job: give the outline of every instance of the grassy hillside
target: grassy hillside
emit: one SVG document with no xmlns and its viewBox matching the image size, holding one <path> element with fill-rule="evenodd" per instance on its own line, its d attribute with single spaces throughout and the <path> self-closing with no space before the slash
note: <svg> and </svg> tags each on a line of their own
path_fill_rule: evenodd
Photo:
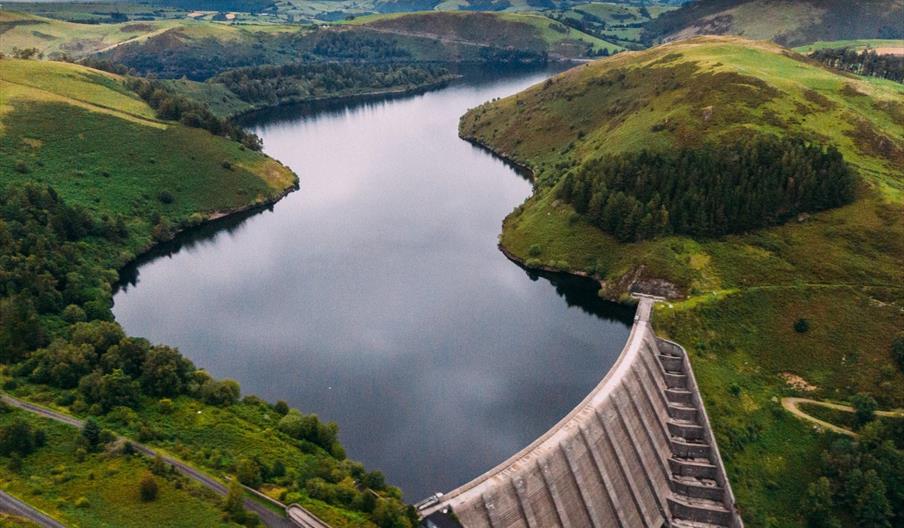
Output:
<svg viewBox="0 0 904 528">
<path fill-rule="evenodd" d="M 173 226 L 194 222 L 206 216 L 270 200 L 294 185 L 295 177 L 287 168 L 261 154 L 246 150 L 235 142 L 213 136 L 206 131 L 156 119 L 152 109 L 136 95 L 125 88 L 116 76 L 72 64 L 8 59 L 0 62 L 0 85 L 4 91 L 0 110 L 0 150 L 3 154 L 0 166 L 6 184 L 18 182 L 40 182 L 50 184 L 65 200 L 101 214 L 122 215 L 138 235 L 130 240 L 133 254 L 151 243 L 151 215 L 156 212 Z M 157 197 L 165 191 L 173 198 L 166 204 Z M 60 122 L 71 123 L 67 128 L 59 126 Z"/>
<path fill-rule="evenodd" d="M 752 39 L 771 40 L 790 47 L 799 46 L 821 40 L 839 40 L 873 38 L 904 38 L 901 21 L 904 16 L 904 0 L 867 0 L 852 2 L 845 0 L 702 0 L 668 13 L 646 26 L 645 36 L 649 40 L 675 40 L 703 34 L 736 35 Z"/>
<path fill-rule="evenodd" d="M 812 64 L 804 57 L 771 44 L 728 37 L 701 37 L 640 52 L 625 53 L 573 69 L 522 93 L 472 109 L 461 119 L 460 134 L 533 169 L 536 179 L 536 193 L 505 220 L 500 243 L 527 266 L 586 271 L 603 279 L 603 294 L 614 298 L 633 288 L 673 296 L 676 301 L 656 307 L 656 330 L 681 342 L 690 351 L 728 470 L 748 526 L 802 526 L 801 498 L 821 470 L 820 454 L 832 438 L 816 433 L 780 408 L 779 397 L 800 392 L 786 381 L 797 375 L 814 387 L 808 397 L 846 400 L 861 391 L 872 395 L 885 407 L 904 406 L 904 372 L 894 365 L 890 345 L 904 323 L 904 170 L 904 86 L 841 75 Z M 564 174 L 600 157 L 644 150 L 666 153 L 680 149 L 725 148 L 766 136 L 798 136 L 839 150 L 861 179 L 856 200 L 850 205 L 796 218 L 781 226 L 717 238 L 669 236 L 627 244 L 591 225 L 557 195 Z M 809 325 L 802 333 L 793 328 L 801 318 Z"/>
<path fill-rule="evenodd" d="M 77 57 L 93 53 L 129 41 L 142 39 L 183 23 L 182 21 L 151 21 L 99 24 L 76 23 L 53 19 L 12 11 L 0 11 L 0 52 L 9 55 L 13 48 L 36 48 L 49 57 L 64 55 Z"/>
<path fill-rule="evenodd" d="M 357 18 L 348 23 L 400 34 L 425 36 L 453 42 L 470 43 L 501 48 L 510 47 L 568 57 L 578 57 L 584 55 L 588 50 L 597 51 L 607 48 L 611 54 L 625 48 L 581 32 L 539 14 L 489 13 L 462 13 L 444 12 L 440 13 L 416 13 L 392 15 L 381 15 Z"/>
</svg>

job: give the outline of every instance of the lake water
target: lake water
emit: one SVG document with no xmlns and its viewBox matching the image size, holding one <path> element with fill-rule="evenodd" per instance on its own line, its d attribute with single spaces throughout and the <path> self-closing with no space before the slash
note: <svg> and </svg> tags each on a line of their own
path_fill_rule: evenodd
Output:
<svg viewBox="0 0 904 528">
<path fill-rule="evenodd" d="M 551 75 L 551 70 L 474 74 L 447 87 L 419 95 L 377 101 L 279 109 L 256 116 L 249 125 L 264 139 L 266 152 L 291 167 L 300 177 L 302 187 L 265 212 L 224 221 L 189 235 L 125 274 L 127 282 L 116 295 L 114 313 L 130 334 L 179 347 L 184 354 L 216 376 L 237 379 L 246 393 L 272 400 L 283 399 L 299 409 L 339 423 L 341 439 L 350 456 L 384 472 L 390 482 L 401 487 L 410 502 L 452 488 L 494 466 L 544 432 L 579 402 L 610 368 L 626 339 L 632 312 L 600 301 L 588 283 L 572 279 L 532 276 L 507 259 L 496 247 L 502 219 L 531 193 L 531 184 L 500 160 L 457 137 L 457 120 L 466 110 L 494 97 L 510 95 Z"/>
</svg>

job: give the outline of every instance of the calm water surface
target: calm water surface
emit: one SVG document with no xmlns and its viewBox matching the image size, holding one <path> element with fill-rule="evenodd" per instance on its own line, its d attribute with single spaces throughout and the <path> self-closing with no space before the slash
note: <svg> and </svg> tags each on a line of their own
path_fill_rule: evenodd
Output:
<svg viewBox="0 0 904 528">
<path fill-rule="evenodd" d="M 631 314 L 599 301 L 585 283 L 532 276 L 505 258 L 495 246 L 503 217 L 530 194 L 531 185 L 500 160 L 456 137 L 458 117 L 468 109 L 494 97 L 509 95 L 545 78 L 550 72 L 536 71 L 495 76 L 479 75 L 437 91 L 399 99 L 327 107 L 283 109 L 256 117 L 251 127 L 264 139 L 266 152 L 291 167 L 300 175 L 301 188 L 266 212 L 228 221 L 185 237 L 165 255 L 147 260 L 127 275 L 128 284 L 115 295 L 115 315 L 130 334 L 177 346 L 194 362 L 217 376 L 238 379 L 245 393 L 288 403 L 338 423 L 349 455 L 383 471 L 413 501 L 463 483 L 511 455 L 556 422 L 587 394 L 613 362 L 627 337 Z"/>
</svg>

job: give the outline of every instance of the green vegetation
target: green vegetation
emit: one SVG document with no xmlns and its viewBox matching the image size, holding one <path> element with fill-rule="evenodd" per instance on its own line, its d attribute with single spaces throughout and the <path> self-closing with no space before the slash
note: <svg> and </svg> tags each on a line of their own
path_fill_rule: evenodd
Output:
<svg viewBox="0 0 904 528">
<path fill-rule="evenodd" d="M 16 436 L 26 427 L 32 436 L 39 432 L 42 439 L 39 446 L 32 448 L 28 452 L 0 453 L 0 464 L 4 469 L 0 474 L 0 485 L 7 492 L 27 502 L 68 525 L 111 527 L 146 526 L 149 519 L 161 525 L 176 527 L 218 526 L 237 526 L 221 521 L 220 498 L 204 488 L 170 471 L 151 477 L 156 486 L 154 500 L 144 500 L 144 481 L 150 473 L 152 462 L 139 455 L 130 455 L 121 443 L 111 443 L 103 450 L 85 450 L 83 438 L 76 429 L 4 407 L 0 412 L 0 437 L 11 433 Z"/>
<path fill-rule="evenodd" d="M 300 63 L 278 66 L 263 66 L 237 69 L 222 73 L 211 80 L 209 84 L 222 84 L 244 102 L 255 107 L 260 107 L 325 98 L 409 91 L 436 85 L 449 80 L 453 77 L 445 68 L 430 64 L 421 66 L 392 64 L 382 65 L 356 65 L 336 63 L 319 63 L 309 64 Z"/>
<path fill-rule="evenodd" d="M 823 453 L 820 477 L 808 486 L 803 505 L 804 513 L 810 524 L 815 526 L 836 527 L 853 525 L 871 528 L 889 528 L 904 509 L 904 421 L 882 423 L 874 422 L 864 427 L 859 439 L 855 441 L 846 438 L 838 439 Z"/>
<path fill-rule="evenodd" d="M 125 336 L 110 312 L 112 287 L 120 267 L 157 242 L 170 239 L 177 231 L 223 213 L 268 203 L 295 187 L 297 179 L 287 168 L 238 142 L 166 119 L 177 106 L 182 120 L 192 109 L 162 93 L 154 109 L 128 88 L 124 78 L 73 64 L 3 59 L 0 68 L 4 97 L 0 111 L 0 167 L 5 185 L 0 191 L 0 321 L 0 376 L 4 390 L 88 419 L 85 427 L 64 451 L 75 463 L 41 458 L 51 450 L 38 447 L 39 439 L 17 424 L 12 465 L 25 471 L 22 481 L 9 478 L 7 488 L 52 514 L 82 525 L 130 526 L 135 518 L 167 526 L 210 526 L 218 522 L 199 519 L 211 512 L 219 520 L 219 506 L 173 505 L 173 491 L 187 484 L 156 471 L 157 494 L 152 501 L 140 484 L 148 468 L 144 461 L 106 456 L 114 439 L 105 428 L 167 450 L 215 475 L 240 473 L 252 482 L 280 489 L 285 500 L 302 504 L 337 527 L 352 526 L 409 527 L 412 513 L 402 504 L 400 491 L 374 478 L 379 487 L 358 488 L 368 474 L 361 465 L 345 459 L 335 425 L 242 395 L 235 381 L 212 379 L 172 348 Z M 31 478 L 64 464 L 78 471 Z M 250 524 L 253 520 L 230 511 L 230 519 Z M 178 522 L 168 520 L 185 509 L 194 511 Z M 95 484 L 94 478 L 109 481 L 111 489 Z M 123 512 L 132 512 L 131 520 L 119 520 Z"/>
<path fill-rule="evenodd" d="M 686 4 L 680 9 L 666 13 L 648 24 L 644 30 L 644 39 L 648 42 L 679 39 L 700 35 L 733 35 L 760 40 L 771 40 L 790 47 L 821 41 L 856 39 L 904 39 L 900 22 L 904 14 L 904 4 L 899 0 L 867 0 L 855 2 L 839 0 L 702 0 Z"/>
<path fill-rule="evenodd" d="M 755 142 L 731 145 L 723 148 L 684 149 L 666 154 L 647 152 L 596 159 L 565 175 L 558 193 L 592 224 L 614 235 L 621 241 L 637 241 L 673 233 L 709 236 L 745 231 L 785 221 L 803 212 L 810 212 L 846 204 L 854 198 L 855 180 L 836 148 L 827 151 L 799 140 L 759 139 Z"/>
<path fill-rule="evenodd" d="M 818 399 L 849 400 L 859 393 L 869 394 L 883 409 L 904 405 L 904 372 L 894 364 L 893 341 L 902 325 L 904 238 L 904 120 L 901 85 L 839 74 L 774 45 L 726 37 L 708 37 L 689 40 L 580 66 L 516 95 L 473 108 L 461 119 L 460 134 L 530 168 L 535 178 L 535 194 L 505 220 L 501 242 L 509 254 L 530 266 L 587 272 L 603 281 L 602 295 L 618 299 L 633 289 L 669 296 L 675 301 L 655 307 L 656 332 L 682 343 L 688 349 L 746 526 L 804 526 L 802 503 L 810 485 L 823 475 L 820 460 L 833 441 L 781 408 L 781 397 L 802 394 Z M 626 244 L 596 227 L 560 198 L 567 174 L 593 171 L 611 157 L 633 159 L 642 151 L 665 155 L 801 137 L 824 152 L 835 148 L 859 179 L 853 203 L 821 212 L 801 214 L 782 225 L 732 235 L 693 237 L 674 234 Z M 833 515 L 843 520 L 846 505 L 831 484 Z M 711 188 L 700 185 L 697 190 L 703 198 Z"/>
<path fill-rule="evenodd" d="M 832 68 L 860 75 L 872 76 L 899 82 L 904 82 L 904 55 L 895 55 L 891 54 L 879 55 L 875 49 L 868 48 L 858 52 L 849 48 L 821 48 L 810 53 L 809 57 L 822 63 Z"/>
</svg>

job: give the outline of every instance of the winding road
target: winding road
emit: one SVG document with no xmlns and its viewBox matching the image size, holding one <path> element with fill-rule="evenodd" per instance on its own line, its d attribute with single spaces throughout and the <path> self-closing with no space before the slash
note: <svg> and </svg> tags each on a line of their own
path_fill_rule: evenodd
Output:
<svg viewBox="0 0 904 528">
<path fill-rule="evenodd" d="M 0 512 L 4 512 L 27 519 L 44 528 L 64 528 L 66 527 L 57 521 L 24 502 L 0 490 Z"/>
<path fill-rule="evenodd" d="M 781 400 L 782 407 L 794 415 L 802 419 L 816 424 L 825 429 L 841 434 L 853 437 L 859 436 L 858 434 L 850 430 L 825 421 L 812 416 L 803 411 L 799 407 L 800 404 L 807 404 L 816 405 L 845 412 L 855 412 L 854 408 L 848 405 L 797 397 L 786 397 Z M 904 418 L 904 410 L 893 410 L 889 411 L 875 411 L 876 416 L 896 418 Z"/>
<path fill-rule="evenodd" d="M 306 524 L 297 524 L 257 501 L 250 498 L 245 498 L 244 503 L 245 508 L 257 514 L 262 522 L 269 528 L 318 528 L 329 527 L 312 514 L 293 504 L 294 509 L 302 510 L 305 514 L 298 517 L 302 520 L 313 519 L 317 521 Z M 217 479 L 179 460 L 158 452 L 142 444 L 129 440 L 136 450 L 149 457 L 155 457 L 159 454 L 164 462 L 171 465 L 180 473 L 192 479 L 220 495 L 225 496 L 228 490 L 226 486 Z M 84 421 L 62 413 L 15 398 L 6 394 L 0 394 L 0 401 L 25 411 L 75 427 L 80 428 L 84 425 Z M 38 523 L 42 526 L 53 528 L 62 528 L 62 525 L 51 519 L 46 518 L 54 524 Z M 27 505 L 11 497 L 7 496 L 19 505 L 37 513 Z M 0 495 L 0 507 L 4 503 Z M 38 521 L 29 514 L 28 518 Z"/>
</svg>

